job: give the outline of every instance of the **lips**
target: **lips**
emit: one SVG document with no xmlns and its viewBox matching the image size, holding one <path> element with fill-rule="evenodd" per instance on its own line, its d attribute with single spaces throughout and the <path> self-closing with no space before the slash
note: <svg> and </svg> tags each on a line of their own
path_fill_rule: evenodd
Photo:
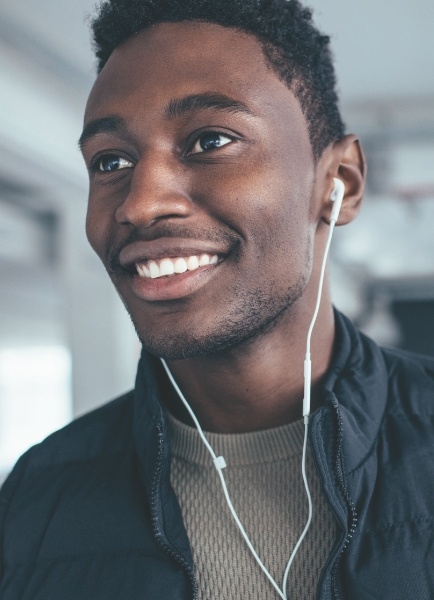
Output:
<svg viewBox="0 0 434 600">
<path fill-rule="evenodd" d="M 224 260 L 228 250 L 206 241 L 186 239 L 160 238 L 149 242 L 141 241 L 133 242 L 121 250 L 119 257 L 119 263 L 130 275 L 130 283 L 133 293 L 142 300 L 152 301 L 165 300 L 173 300 L 187 296 L 195 292 L 212 278 L 219 266 Z"/>
</svg>

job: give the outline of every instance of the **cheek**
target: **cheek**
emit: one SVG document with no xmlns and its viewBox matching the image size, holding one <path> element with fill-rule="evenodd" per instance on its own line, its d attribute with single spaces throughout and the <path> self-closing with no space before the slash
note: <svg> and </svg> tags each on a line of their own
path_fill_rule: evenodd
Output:
<svg viewBox="0 0 434 600">
<path fill-rule="evenodd" d="M 256 207 L 255 218 L 252 219 L 249 243 L 255 248 L 256 260 L 260 261 L 262 271 L 272 285 L 286 289 L 293 285 L 295 281 L 307 281 L 310 275 L 312 264 L 312 243 L 315 231 L 315 227 L 310 214 L 310 185 L 304 186 L 295 185 L 286 187 L 276 186 L 265 196 L 266 202 Z"/>
<path fill-rule="evenodd" d="M 108 241 L 111 217 L 109 210 L 103 208 L 96 202 L 92 200 L 89 200 L 86 218 L 86 233 L 88 241 L 103 262 Z"/>
<path fill-rule="evenodd" d="M 313 181 L 310 177 L 290 177 L 284 168 L 265 169 L 244 174 L 242 180 L 238 173 L 232 191 L 229 185 L 220 196 L 224 199 L 220 206 L 226 209 L 226 218 L 232 218 L 233 226 L 238 229 L 246 243 L 255 247 L 262 257 L 274 261 L 273 252 L 278 253 L 280 259 L 290 260 L 300 250 L 305 258 L 305 247 L 309 244 L 315 228 L 311 215 L 311 197 Z"/>
<path fill-rule="evenodd" d="M 287 205 L 273 210 L 273 214 L 268 214 L 259 219 L 262 225 L 252 230 L 252 240 L 257 246 L 258 256 L 269 272 L 273 274 L 280 269 L 296 278 L 307 269 L 309 269 L 310 260 L 311 236 L 307 221 L 306 214 L 300 214 L 291 204 L 288 208 L 289 200 L 287 198 Z"/>
</svg>

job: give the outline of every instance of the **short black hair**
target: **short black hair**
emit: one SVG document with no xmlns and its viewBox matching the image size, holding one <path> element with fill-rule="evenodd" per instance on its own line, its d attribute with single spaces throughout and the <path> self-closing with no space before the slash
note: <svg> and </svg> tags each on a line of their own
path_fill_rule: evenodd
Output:
<svg viewBox="0 0 434 600">
<path fill-rule="evenodd" d="M 199 21 L 235 28 L 255 36 L 261 44 L 266 60 L 277 75 L 297 97 L 307 121 L 313 154 L 317 160 L 327 146 L 344 135 L 344 125 L 339 111 L 335 76 L 328 36 L 322 35 L 313 24 L 311 11 L 303 6 L 296 0 L 106 0 L 99 6 L 99 12 L 92 22 L 94 48 L 98 63 L 98 73 L 102 70 L 114 49 L 135 34 L 153 25 L 164 22 Z"/>
</svg>

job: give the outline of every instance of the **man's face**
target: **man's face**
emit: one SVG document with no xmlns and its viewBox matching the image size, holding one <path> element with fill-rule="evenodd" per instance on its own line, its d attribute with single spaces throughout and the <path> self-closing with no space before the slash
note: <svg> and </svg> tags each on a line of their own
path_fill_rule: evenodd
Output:
<svg viewBox="0 0 434 600">
<path fill-rule="evenodd" d="M 159 25 L 134 36 L 114 52 L 95 83 L 87 105 L 82 149 L 91 176 L 87 225 L 88 239 L 107 269 L 130 314 L 142 342 L 152 353 L 169 358 L 184 358 L 237 345 L 267 329 L 302 297 L 312 268 L 312 245 L 316 224 L 311 198 L 315 177 L 315 166 L 305 119 L 295 97 L 266 64 L 259 42 L 253 37 L 219 25 L 187 22 Z"/>
</svg>

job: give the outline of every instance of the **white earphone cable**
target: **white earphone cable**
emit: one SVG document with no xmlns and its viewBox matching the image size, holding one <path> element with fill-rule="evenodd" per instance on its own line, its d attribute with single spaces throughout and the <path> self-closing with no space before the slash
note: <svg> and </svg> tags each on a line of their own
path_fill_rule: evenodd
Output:
<svg viewBox="0 0 434 600">
<path fill-rule="evenodd" d="M 311 495 L 306 473 L 306 456 L 307 450 L 308 430 L 309 416 L 304 417 L 305 431 L 302 456 L 302 475 L 308 502 L 308 518 L 303 531 L 294 547 L 286 567 L 282 584 L 282 589 L 285 600 L 287 600 L 287 582 L 290 570 L 294 559 L 307 533 L 311 524 L 313 512 L 313 508 Z"/>
<path fill-rule="evenodd" d="M 304 383 L 303 416 L 305 430 L 302 457 L 302 475 L 308 502 L 308 517 L 304 528 L 293 550 L 286 566 L 281 589 L 269 572 L 256 552 L 232 504 L 222 470 L 227 466 L 223 456 L 217 456 L 208 441 L 194 413 L 171 373 L 164 359 L 160 360 L 174 388 L 190 415 L 204 444 L 211 455 L 221 481 L 225 498 L 231 513 L 247 545 L 259 566 L 283 600 L 287 600 L 287 594 L 286 590 L 289 573 L 294 559 L 304 539 L 311 524 L 313 511 L 312 500 L 306 473 L 306 461 L 311 389 L 311 360 L 310 353 L 312 332 L 319 312 L 328 255 L 335 225 L 337 221 L 345 190 L 343 182 L 338 179 L 334 179 L 335 187 L 331 198 L 334 203 L 330 223 L 330 228 L 322 263 L 315 310 L 308 331 L 306 343 L 306 352 L 304 364 Z"/>
<path fill-rule="evenodd" d="M 296 555 L 310 527 L 313 514 L 313 508 L 311 495 L 306 473 L 306 460 L 308 433 L 308 429 L 310 410 L 311 380 L 311 367 L 310 348 L 312 332 L 319 312 L 326 267 L 328 255 L 336 221 L 334 219 L 330 224 L 330 229 L 322 263 L 316 305 L 313 317 L 308 332 L 306 346 L 306 352 L 304 370 L 305 377 L 304 382 L 303 416 L 305 428 L 302 459 L 302 473 L 306 494 L 308 501 L 308 516 L 305 527 L 294 548 L 286 567 L 282 584 L 282 589 L 286 600 L 287 600 L 287 582 L 291 566 Z"/>
<path fill-rule="evenodd" d="M 213 449 L 209 443 L 196 417 L 172 375 L 164 359 L 160 359 L 172 384 L 193 420 L 200 436 L 203 442 L 211 455 L 221 481 L 222 486 L 226 501 L 233 517 L 249 549 L 260 567 L 278 593 L 282 600 L 287 600 L 285 596 L 265 566 L 256 552 L 234 508 L 229 494 L 224 476 L 221 470 L 227 466 L 223 456 L 217 457 Z"/>
</svg>

